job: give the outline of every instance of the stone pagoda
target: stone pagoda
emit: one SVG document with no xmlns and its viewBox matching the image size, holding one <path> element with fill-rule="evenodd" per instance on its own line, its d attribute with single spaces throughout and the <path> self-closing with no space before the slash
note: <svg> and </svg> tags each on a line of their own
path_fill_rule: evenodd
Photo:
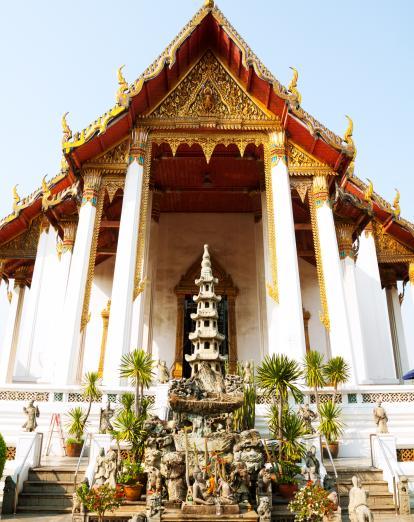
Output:
<svg viewBox="0 0 414 522">
<path fill-rule="evenodd" d="M 227 358 L 224 356 L 220 355 L 220 345 L 226 337 L 218 331 L 218 304 L 221 300 L 221 296 L 216 296 L 214 286 L 219 280 L 213 276 L 210 257 L 208 249 L 208 245 L 204 245 L 204 251 L 201 266 L 201 271 L 200 278 L 194 281 L 199 288 L 199 295 L 192 297 L 197 304 L 197 312 L 190 315 L 191 319 L 195 321 L 195 331 L 189 334 L 189 338 L 193 346 L 193 354 L 184 356 L 191 367 L 191 377 L 196 376 L 200 371 L 202 363 L 207 363 L 213 373 L 221 373 L 223 363 Z"/>
</svg>

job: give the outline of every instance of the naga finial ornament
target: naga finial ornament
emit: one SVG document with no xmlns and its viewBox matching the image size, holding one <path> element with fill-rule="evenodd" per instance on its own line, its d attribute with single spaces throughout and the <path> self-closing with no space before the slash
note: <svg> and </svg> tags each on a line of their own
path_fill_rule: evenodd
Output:
<svg viewBox="0 0 414 522">
<path fill-rule="evenodd" d="M 347 115 L 345 115 L 348 121 L 348 126 L 344 134 L 343 140 L 344 140 L 349 146 L 354 147 L 354 143 L 352 138 L 353 134 L 353 120 Z"/>
<path fill-rule="evenodd" d="M 42 179 L 42 208 L 45 212 L 49 207 L 49 201 L 48 201 L 51 195 L 51 192 L 48 184 L 46 181 L 46 177 L 45 175 Z"/>
<path fill-rule="evenodd" d="M 207 8 L 214 8 L 214 0 L 205 0 L 204 3 L 204 7 Z"/>
<path fill-rule="evenodd" d="M 13 210 L 15 213 L 18 209 L 18 206 L 21 199 L 17 191 L 18 184 L 17 186 L 17 184 L 13 187 L 12 191 L 13 197 Z"/>
<path fill-rule="evenodd" d="M 367 182 L 368 180 L 369 184 L 367 188 L 364 193 L 364 200 L 368 202 L 370 202 L 372 199 L 373 193 L 374 191 L 373 186 L 373 182 L 369 179 L 367 177 Z"/>
<path fill-rule="evenodd" d="M 393 214 L 395 218 L 399 218 L 401 211 L 399 202 L 400 200 L 400 193 L 398 189 L 395 189 L 396 193 L 392 206 L 393 206 Z"/>
<path fill-rule="evenodd" d="M 128 91 L 129 87 L 127 82 L 124 76 L 123 75 L 122 71 L 125 66 L 126 65 L 123 65 L 117 69 L 117 78 L 119 87 L 118 88 L 116 95 L 116 101 L 118 105 L 120 105 L 125 106 L 127 102 L 127 96 L 124 94 Z"/>
<path fill-rule="evenodd" d="M 72 132 L 67 122 L 66 116 L 70 113 L 68 112 L 67 112 L 63 114 L 61 122 L 62 124 L 63 135 L 62 139 L 62 143 L 64 143 L 68 141 L 72 138 Z"/>
<path fill-rule="evenodd" d="M 288 87 L 288 91 L 290 91 L 296 97 L 298 105 L 300 105 L 302 100 L 302 97 L 300 93 L 297 88 L 298 76 L 298 72 L 296 68 L 292 67 L 289 68 L 293 71 L 293 75 L 290 83 Z"/>
</svg>

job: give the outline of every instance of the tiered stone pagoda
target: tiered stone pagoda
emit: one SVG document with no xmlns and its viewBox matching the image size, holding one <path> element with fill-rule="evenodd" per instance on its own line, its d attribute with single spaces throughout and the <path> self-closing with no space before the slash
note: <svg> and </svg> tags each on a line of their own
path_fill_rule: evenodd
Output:
<svg viewBox="0 0 414 522">
<path fill-rule="evenodd" d="M 218 279 L 213 276 L 210 257 L 208 249 L 208 245 L 204 245 L 204 252 L 201 265 L 201 271 L 200 278 L 194 282 L 199 288 L 199 295 L 192 297 L 197 304 L 197 312 L 190 315 L 191 319 L 195 321 L 196 325 L 195 331 L 189 334 L 189 338 L 193 345 L 193 353 L 190 355 L 186 354 L 186 361 L 191 365 L 191 377 L 195 376 L 198 372 L 202 361 L 206 361 L 213 372 L 222 372 L 222 363 L 228 358 L 220 354 L 220 346 L 226 337 L 218 331 L 218 304 L 221 300 L 221 296 L 216 296 L 214 285 L 218 283 Z"/>
</svg>

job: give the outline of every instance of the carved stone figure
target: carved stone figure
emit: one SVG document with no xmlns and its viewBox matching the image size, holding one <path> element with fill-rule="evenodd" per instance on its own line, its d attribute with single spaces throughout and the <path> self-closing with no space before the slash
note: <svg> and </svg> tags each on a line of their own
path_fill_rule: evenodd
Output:
<svg viewBox="0 0 414 522">
<path fill-rule="evenodd" d="M 301 419 L 305 425 L 307 434 L 311 434 L 315 433 L 315 430 L 312 425 L 312 422 L 316 420 L 317 416 L 315 412 L 314 412 L 310 409 L 309 404 L 305 404 L 304 406 L 300 406 L 298 411 L 298 415 Z"/>
<path fill-rule="evenodd" d="M 22 427 L 26 432 L 34 432 L 37 427 L 37 423 L 36 418 L 38 418 L 40 414 L 39 408 L 36 406 L 34 406 L 34 402 L 35 401 L 31 400 L 28 405 L 28 406 L 23 408 L 23 410 L 27 418 L 26 421 Z"/>
<path fill-rule="evenodd" d="M 339 501 L 337 492 L 336 491 L 332 491 L 328 496 L 328 498 L 332 503 L 334 506 L 334 511 L 331 515 L 323 517 L 323 522 L 342 522 L 341 508 L 339 505 Z"/>
<path fill-rule="evenodd" d="M 257 512 L 259 516 L 259 522 L 271 522 L 271 500 L 266 496 L 261 496 L 259 502 Z"/>
<path fill-rule="evenodd" d="M 160 472 L 164 478 L 165 476 L 168 493 L 168 497 L 170 501 L 184 501 L 186 496 L 186 488 L 184 479 L 185 473 L 185 455 L 177 452 L 169 452 L 162 456 Z"/>
<path fill-rule="evenodd" d="M 361 486 L 361 482 L 356 476 L 352 476 L 352 482 L 353 486 L 349 492 L 349 504 L 348 508 L 350 521 L 353 522 L 372 522 L 373 518 L 372 514 L 368 506 L 367 493 Z"/>
<path fill-rule="evenodd" d="M 93 486 L 99 486 L 107 484 L 111 487 L 116 488 L 117 459 L 117 453 L 113 450 L 109 450 L 106 456 L 102 447 L 100 453 L 97 458 L 94 471 Z"/>
<path fill-rule="evenodd" d="M 100 452 L 96 459 L 93 478 L 92 485 L 100 486 L 104 484 L 106 480 L 106 472 L 105 453 L 103 448 L 101 448 Z"/>
<path fill-rule="evenodd" d="M 408 480 L 406 476 L 401 476 L 398 484 L 399 502 L 399 514 L 407 516 L 410 515 L 410 499 L 408 485 Z"/>
<path fill-rule="evenodd" d="M 306 453 L 305 462 L 305 466 L 303 470 L 303 473 L 307 481 L 311 481 L 315 484 L 319 484 L 320 480 L 320 463 L 316 455 L 316 447 L 312 446 L 310 450 Z"/>
<path fill-rule="evenodd" d="M 159 360 L 157 364 L 158 374 L 158 382 L 161 384 L 165 384 L 169 382 L 170 377 L 168 369 L 166 363 L 166 361 L 163 361 Z"/>
<path fill-rule="evenodd" d="M 251 384 L 253 379 L 252 364 L 250 361 L 245 361 L 244 366 L 244 373 L 243 382 L 246 384 Z"/>
<path fill-rule="evenodd" d="M 111 432 L 113 429 L 111 422 L 111 418 L 112 418 L 114 414 L 114 410 L 111 410 L 109 400 L 106 407 L 106 408 L 100 410 L 100 416 L 99 433 L 104 434 Z"/>
<path fill-rule="evenodd" d="M 388 433 L 388 425 L 387 427 L 388 418 L 385 410 L 382 406 L 381 402 L 379 401 L 378 401 L 373 411 L 374 419 L 377 426 L 377 433 L 384 434 L 384 433 Z"/>
<path fill-rule="evenodd" d="M 231 504 L 235 504 L 236 502 L 231 485 L 224 477 L 219 477 L 218 484 L 217 493 L 219 496 L 218 500 L 220 504 L 225 505 Z"/>
<path fill-rule="evenodd" d="M 270 463 L 266 463 L 264 468 L 259 471 L 257 482 L 258 493 L 258 497 L 265 496 L 269 496 L 271 499 L 272 493 L 272 466 Z"/>
<path fill-rule="evenodd" d="M 192 489 L 193 502 L 197 504 L 201 504 L 205 505 L 214 503 L 214 499 L 208 496 L 207 491 L 207 487 L 206 482 L 201 471 L 197 470 L 194 474 L 194 481 Z"/>
</svg>

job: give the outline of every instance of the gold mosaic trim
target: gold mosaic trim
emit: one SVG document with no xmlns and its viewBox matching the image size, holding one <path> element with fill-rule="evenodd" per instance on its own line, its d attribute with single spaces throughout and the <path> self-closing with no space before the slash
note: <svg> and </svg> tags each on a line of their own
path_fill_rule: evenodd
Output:
<svg viewBox="0 0 414 522">
<path fill-rule="evenodd" d="M 314 196 L 312 188 L 308 193 L 310 213 L 315 254 L 320 296 L 322 310 L 320 313 L 320 319 L 325 328 L 329 333 L 330 329 L 330 323 L 329 312 L 326 294 L 326 290 L 323 265 L 321 254 L 319 230 L 317 222 L 315 197 Z"/>
<path fill-rule="evenodd" d="M 274 216 L 273 191 L 272 189 L 271 158 L 270 143 L 265 143 L 264 148 L 265 185 L 266 193 L 267 219 L 267 228 L 268 244 L 271 278 L 271 282 L 266 284 L 267 290 L 270 297 L 277 303 L 279 302 L 278 276 L 277 265 L 276 234 L 276 230 Z"/>
</svg>

